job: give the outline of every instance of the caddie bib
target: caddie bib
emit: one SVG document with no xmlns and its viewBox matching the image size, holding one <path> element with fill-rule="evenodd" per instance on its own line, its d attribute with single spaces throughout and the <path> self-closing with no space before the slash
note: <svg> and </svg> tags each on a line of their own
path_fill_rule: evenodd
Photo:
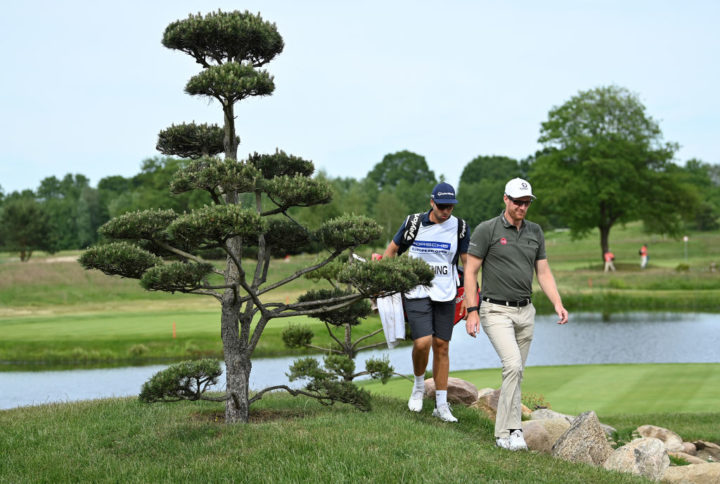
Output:
<svg viewBox="0 0 720 484">
<path fill-rule="evenodd" d="M 458 226 L 458 219 L 452 215 L 446 222 L 439 224 L 433 224 L 420 227 L 417 235 L 412 245 L 408 250 L 408 256 L 416 258 L 420 258 L 429 264 L 435 275 L 430 286 L 417 286 L 404 295 L 409 299 L 416 299 L 428 297 L 432 300 L 440 302 L 454 300 L 457 290 L 458 280 L 457 268 L 453 262 L 454 256 L 457 250 Z"/>
</svg>

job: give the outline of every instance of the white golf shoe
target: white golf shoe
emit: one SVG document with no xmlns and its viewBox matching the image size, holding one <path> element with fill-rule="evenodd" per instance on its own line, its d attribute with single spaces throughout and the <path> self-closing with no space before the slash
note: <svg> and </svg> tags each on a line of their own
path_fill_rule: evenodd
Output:
<svg viewBox="0 0 720 484">
<path fill-rule="evenodd" d="M 503 449 L 510 450 L 511 450 L 510 445 L 510 438 L 508 437 L 496 437 L 496 446 Z"/>
<path fill-rule="evenodd" d="M 410 411 L 415 412 L 419 412 L 422 410 L 423 404 L 424 391 L 413 390 L 409 399 L 408 403 L 408 407 Z"/>
<path fill-rule="evenodd" d="M 439 406 L 434 409 L 432 415 L 435 417 L 437 417 L 446 422 L 458 422 L 457 418 L 452 415 L 451 410 L 449 404 L 444 404 Z"/>
<path fill-rule="evenodd" d="M 529 450 L 523 436 L 522 430 L 518 429 L 514 430 L 510 433 L 509 442 L 509 450 L 515 451 L 518 450 Z"/>
</svg>

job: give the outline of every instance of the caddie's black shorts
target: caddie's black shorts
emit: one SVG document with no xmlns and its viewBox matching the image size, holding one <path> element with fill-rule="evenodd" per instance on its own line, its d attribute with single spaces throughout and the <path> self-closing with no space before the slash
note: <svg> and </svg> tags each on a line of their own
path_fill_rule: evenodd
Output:
<svg viewBox="0 0 720 484">
<path fill-rule="evenodd" d="M 403 298 L 403 302 L 413 340 L 430 335 L 449 342 L 451 339 L 454 326 L 455 304 L 455 299 L 445 302 L 432 301 L 430 298 L 410 299 Z"/>
</svg>

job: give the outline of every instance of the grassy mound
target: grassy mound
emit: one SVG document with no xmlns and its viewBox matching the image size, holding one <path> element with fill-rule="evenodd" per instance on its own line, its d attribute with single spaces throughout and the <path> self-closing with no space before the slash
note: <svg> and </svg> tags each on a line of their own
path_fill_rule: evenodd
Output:
<svg viewBox="0 0 720 484">
<path fill-rule="evenodd" d="M 641 479 L 588 466 L 572 464 L 541 454 L 507 452 L 494 447 L 491 422 L 470 409 L 457 408 L 458 424 L 446 424 L 430 416 L 429 412 L 414 414 L 407 411 L 403 400 L 374 396 L 372 412 L 362 413 L 345 406 L 321 407 L 313 401 L 281 395 L 270 395 L 251 408 L 251 424 L 227 426 L 222 423 L 222 405 L 205 402 L 145 406 L 134 399 L 117 399 L 24 408 L 0 412 L 0 482 L 408 482 L 618 483 L 647 482 Z"/>
</svg>

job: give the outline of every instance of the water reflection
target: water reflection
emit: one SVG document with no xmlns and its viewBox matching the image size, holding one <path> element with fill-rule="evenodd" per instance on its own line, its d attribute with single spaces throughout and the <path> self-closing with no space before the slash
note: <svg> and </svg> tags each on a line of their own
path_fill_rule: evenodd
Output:
<svg viewBox="0 0 720 484">
<path fill-rule="evenodd" d="M 557 325 L 555 316 L 537 316 L 534 338 L 528 360 L 531 366 L 618 363 L 720 363 L 720 314 L 632 313 L 607 315 L 599 313 L 572 314 L 571 322 L 563 326 Z M 44 403 L 137 395 L 143 383 L 166 365 L 84 370 L 33 372 L 0 372 L 0 409 Z M 450 346 L 450 371 L 499 367 L 500 363 L 496 354 L 484 334 L 472 339 L 465 332 L 464 324 L 458 324 L 455 328 Z M 254 359 L 250 385 L 253 390 L 279 384 L 289 384 L 285 374 L 296 357 Z M 357 359 L 357 368 L 364 368 L 364 361 L 369 358 L 388 358 L 398 373 L 410 374 L 412 370 L 409 345 L 391 350 L 384 349 L 360 353 Z M 225 383 L 222 379 L 217 387 L 223 388 Z"/>
</svg>

